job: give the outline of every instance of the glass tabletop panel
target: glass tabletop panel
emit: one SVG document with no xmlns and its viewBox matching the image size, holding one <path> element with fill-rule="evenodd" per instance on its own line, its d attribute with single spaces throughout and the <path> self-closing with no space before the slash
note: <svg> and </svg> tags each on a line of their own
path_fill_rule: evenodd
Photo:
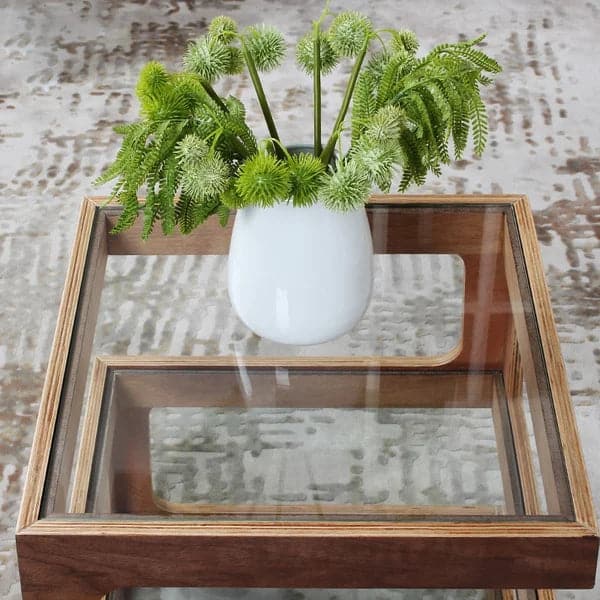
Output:
<svg viewBox="0 0 600 600">
<path fill-rule="evenodd" d="M 88 264 L 84 286 L 97 288 L 98 317 L 87 319 L 80 311 L 74 335 L 91 340 L 90 362 L 66 374 L 73 402 L 83 405 L 82 416 L 67 410 L 60 414 L 43 504 L 43 514 L 70 512 L 212 519 L 388 521 L 414 519 L 542 518 L 546 515 L 569 516 L 572 511 L 533 305 L 514 217 L 504 205 L 376 206 L 369 208 L 375 252 L 373 294 L 365 315 L 352 331 L 331 342 L 313 346 L 286 346 L 257 337 L 236 317 L 227 297 L 226 255 L 153 255 L 108 255 L 106 272 L 94 273 Z"/>
</svg>

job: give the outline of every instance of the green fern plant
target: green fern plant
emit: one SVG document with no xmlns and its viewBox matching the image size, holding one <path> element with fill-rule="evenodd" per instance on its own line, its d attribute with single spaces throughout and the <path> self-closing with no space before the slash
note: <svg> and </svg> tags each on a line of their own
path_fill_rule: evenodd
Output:
<svg viewBox="0 0 600 600">
<path fill-rule="evenodd" d="M 114 128 L 124 139 L 113 163 L 95 182 L 101 184 L 117 179 L 111 195 L 124 206 L 115 233 L 132 226 L 140 214 L 143 219 L 142 237 L 147 238 L 158 222 L 166 235 L 177 228 L 186 235 L 214 214 L 226 225 L 231 210 L 252 206 L 268 207 L 278 202 L 291 202 L 300 208 L 320 201 L 333 210 L 353 210 L 366 202 L 373 187 L 388 192 L 399 174 L 398 190 L 423 184 L 429 172 L 440 175 L 441 166 L 463 156 L 471 139 L 477 156 L 484 151 L 488 134 L 487 117 L 481 91 L 501 69 L 496 61 L 477 48 L 484 36 L 468 41 L 441 44 L 419 57 L 419 43 L 413 31 L 376 28 L 366 16 L 349 10 L 333 16 L 327 7 L 296 46 L 297 65 L 313 79 L 313 153 L 290 154 L 282 144 L 260 75 L 282 65 L 287 47 L 283 35 L 270 25 L 252 26 L 240 31 L 234 19 L 224 16 L 214 18 L 206 34 L 190 43 L 183 57 L 181 71 L 170 72 L 158 62 L 148 62 L 140 73 L 136 89 L 141 115 L 139 121 Z M 259 143 L 246 121 L 246 110 L 239 98 L 220 96 L 214 87 L 223 77 L 234 76 L 247 70 L 270 135 Z M 335 123 L 326 142 L 322 145 L 321 78 L 345 61 L 351 61 L 350 74 Z M 137 195 L 145 187 L 145 201 Z"/>
</svg>

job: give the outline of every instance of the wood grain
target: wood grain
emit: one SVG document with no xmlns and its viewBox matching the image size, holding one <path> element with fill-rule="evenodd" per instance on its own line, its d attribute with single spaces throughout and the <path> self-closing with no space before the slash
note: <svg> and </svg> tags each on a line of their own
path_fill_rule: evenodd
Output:
<svg viewBox="0 0 600 600">
<path fill-rule="evenodd" d="M 533 460 L 523 403 L 523 373 L 520 354 L 515 330 L 512 326 L 506 350 L 503 373 L 503 381 L 515 447 L 516 458 L 519 472 L 519 477 L 523 498 L 525 514 L 530 515 L 540 514 L 540 507 L 538 498 L 536 478 L 534 473 Z"/>
<path fill-rule="evenodd" d="M 502 227 L 505 206 L 480 204 L 481 210 L 474 210 L 475 203 L 465 204 L 466 210 L 459 210 L 456 203 L 432 204 L 426 208 L 406 202 L 401 204 L 380 202 L 366 207 L 373 236 L 373 249 L 376 254 L 417 253 L 452 254 L 477 257 L 488 254 L 497 255 L 501 250 L 501 238 L 488 234 Z M 217 216 L 212 216 L 200 227 L 186 235 L 175 232 L 167 237 L 157 230 L 145 241 L 140 238 L 142 225 L 139 220 L 132 228 L 108 237 L 108 252 L 112 255 L 132 254 L 139 255 L 216 255 L 228 253 L 232 229 L 233 217 L 225 228 L 220 225 Z M 120 207 L 109 207 L 101 209 L 109 231 L 115 226 L 121 212 Z"/>
<path fill-rule="evenodd" d="M 549 514 L 568 515 L 572 510 L 571 497 L 569 492 L 558 441 L 558 433 L 552 412 L 552 398 L 546 385 L 544 364 L 541 364 L 540 349 L 536 345 L 536 333 L 535 314 L 527 296 L 528 291 L 524 273 L 517 269 L 517 261 L 512 245 L 517 241 L 514 236 L 512 241 L 507 237 L 505 246 L 506 260 L 506 274 L 509 290 L 515 334 L 519 349 L 536 444 L 547 508 Z"/>
<path fill-rule="evenodd" d="M 37 591 L 42 587 L 63 585 L 68 592 L 75 572 L 85 566 L 86 593 L 103 592 L 120 587 L 198 586 L 273 587 L 345 587 L 349 588 L 394 587 L 472 587 L 477 588 L 592 587 L 594 574 L 596 541 L 586 528 L 570 523 L 493 522 L 445 523 L 344 524 L 330 525 L 303 522 L 291 524 L 202 522 L 183 520 L 99 520 L 74 518 L 62 522 L 40 521 L 21 533 L 18 539 L 21 567 L 27 575 L 35 573 L 35 577 L 26 577 L 26 591 Z"/>
<path fill-rule="evenodd" d="M 460 506 L 444 505 L 403 505 L 381 504 L 364 505 L 352 504 L 326 504 L 317 502 L 309 504 L 280 504 L 276 505 L 256 504 L 241 504 L 235 505 L 192 503 L 180 503 L 168 501 L 155 495 L 154 502 L 157 508 L 164 513 L 206 516 L 217 516 L 223 518 L 239 518 L 244 516 L 280 518 L 305 517 L 318 517 L 324 519 L 352 518 L 361 519 L 365 517 L 375 520 L 379 517 L 385 516 L 390 517 L 455 517 L 491 515 L 502 514 L 500 508 L 495 506 L 479 505 Z"/>
<path fill-rule="evenodd" d="M 523 515 L 524 509 L 521 485 L 514 447 L 514 442 L 506 398 L 503 387 L 498 381 L 493 391 L 492 411 L 494 428 L 505 501 L 505 510 L 506 514 Z"/>
<path fill-rule="evenodd" d="M 68 359 L 65 365 L 65 378 L 60 394 L 60 402 L 61 406 L 56 423 L 41 509 L 41 514 L 66 511 L 69 488 L 75 456 L 79 424 L 90 364 L 91 354 L 107 261 L 107 232 L 104 221 L 99 213 L 95 213 L 85 263 L 84 278 L 78 296 L 73 296 L 71 300 L 77 304 L 75 325 L 71 334 L 71 342 L 68 349 Z"/>
<path fill-rule="evenodd" d="M 203 406 L 238 407 L 349 408 L 490 408 L 495 375 L 487 373 L 442 372 L 433 374 L 420 372 L 366 369 L 348 359 L 346 366 L 333 371 L 325 359 L 272 361 L 268 358 L 257 360 L 224 357 L 220 362 L 193 358 L 179 362 L 162 363 L 155 358 L 138 357 L 125 368 L 116 366 L 109 357 L 105 359 L 115 373 L 115 384 L 120 401 L 136 407 Z"/>
<path fill-rule="evenodd" d="M 92 468 L 100 417 L 108 367 L 107 363 L 102 360 L 96 360 L 92 374 L 89 399 L 87 405 L 87 409 L 83 419 L 82 432 L 74 476 L 74 481 L 70 499 L 68 512 L 85 512 L 88 485 Z"/>
<path fill-rule="evenodd" d="M 32 445 L 20 512 L 16 529 L 19 531 L 35 522 L 39 515 L 47 469 L 59 406 L 61 392 L 67 367 L 68 353 L 71 344 L 77 309 L 77 305 L 83 281 L 87 255 L 97 208 L 93 202 L 84 201 L 82 205 L 59 311 L 55 333 L 39 409 L 37 422 Z"/>
<path fill-rule="evenodd" d="M 549 379 L 561 442 L 561 452 L 564 456 L 571 489 L 572 500 L 577 521 L 587 526 L 594 535 L 598 536 L 598 525 L 592 501 L 591 493 L 569 390 L 566 373 L 544 273 L 532 213 L 528 202 L 524 197 L 514 205 L 518 227 L 521 233 L 525 263 L 528 274 Z"/>
</svg>

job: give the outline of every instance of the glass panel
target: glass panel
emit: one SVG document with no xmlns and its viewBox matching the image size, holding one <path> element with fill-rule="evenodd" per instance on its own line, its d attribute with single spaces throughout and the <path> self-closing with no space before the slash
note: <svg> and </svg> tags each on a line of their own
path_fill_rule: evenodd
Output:
<svg viewBox="0 0 600 600">
<path fill-rule="evenodd" d="M 432 515 L 458 516 L 512 513 L 516 508 L 507 502 L 502 480 L 503 470 L 514 479 L 503 430 L 498 435 L 494 403 L 499 375 L 484 373 L 402 371 L 357 365 L 350 361 L 341 368 L 325 359 L 279 359 L 277 367 L 269 366 L 274 359 L 236 359 L 218 360 L 215 365 L 202 367 L 190 360 L 185 370 L 176 364 L 159 369 L 115 369 L 107 385 L 97 428 L 97 452 L 89 470 L 93 480 L 87 509 L 96 513 L 110 512 L 192 514 L 210 517 L 273 519 L 328 519 L 387 520 Z"/>
<path fill-rule="evenodd" d="M 376 520 L 432 518 L 460 519 L 573 513 L 519 234 L 509 208 L 491 205 L 430 205 L 374 208 L 370 208 L 375 259 L 374 293 L 364 318 L 352 331 L 331 342 L 315 346 L 285 346 L 254 336 L 235 316 L 227 298 L 225 256 L 198 255 L 207 239 L 191 236 L 177 240 L 182 256 L 159 255 L 168 245 L 138 245 L 135 232 L 123 234 L 142 256 L 109 256 L 106 274 L 102 270 L 102 247 L 126 248 L 103 232 L 101 215 L 92 242 L 69 362 L 43 506 L 44 514 L 70 512 L 165 514 L 235 518 L 252 510 L 254 518 Z M 505 380 L 511 368 L 511 340 L 517 340 L 539 464 L 544 486 L 538 509 L 529 512 L 520 479 L 524 471 L 514 421 L 515 386 Z M 105 378 L 91 383 L 94 357 L 105 354 L 122 355 L 114 366 L 108 365 Z M 81 443 L 80 469 L 74 477 L 78 439 Z M 139 362 L 141 354 L 157 357 L 153 364 Z M 170 355 L 167 369 L 158 357 Z M 213 236 L 226 236 L 225 230 L 214 229 Z M 187 357 L 188 363 L 177 364 L 176 357 Z M 99 318 L 93 307 L 99 298 Z"/>
<path fill-rule="evenodd" d="M 269 589 L 263 588 L 249 589 L 233 588 L 229 589 L 219 588 L 196 589 L 192 588 L 142 588 L 111 595 L 110 600 L 154 600 L 496 600 L 501 597 L 494 592 L 482 590 L 461 590 L 391 589 L 362 589 L 358 590 L 328 589 Z"/>
<path fill-rule="evenodd" d="M 526 440 L 531 453 L 531 465 L 533 473 L 533 483 L 532 487 L 535 492 L 535 496 L 537 500 L 537 511 L 541 514 L 548 514 L 548 509 L 546 502 L 546 497 L 544 491 L 539 455 L 538 454 L 534 431 L 530 404 L 527 393 L 527 387 L 524 383 L 523 388 L 523 405 L 526 428 Z"/>
<path fill-rule="evenodd" d="M 151 411 L 150 422 L 153 490 L 159 505 L 167 510 L 196 512 L 238 510 L 242 518 L 270 506 L 275 518 L 288 518 L 283 509 L 312 510 L 321 518 L 353 508 L 357 512 L 370 510 L 376 518 L 378 509 L 387 517 L 396 509 L 406 509 L 411 506 L 470 507 L 475 512 L 499 513 L 505 511 L 501 475 L 490 408 L 304 409 L 231 409 L 158 408 Z"/>
<path fill-rule="evenodd" d="M 464 295 L 464 264 L 457 255 L 432 254 L 390 255 L 374 256 L 374 280 L 371 301 L 363 318 L 350 332 L 331 342 L 310 346 L 288 346 L 255 336 L 237 317 L 230 304 L 227 289 L 227 256 L 109 256 L 93 351 L 97 354 L 227 355 L 233 353 L 247 355 L 316 355 L 435 356 L 444 354 L 456 348 L 461 338 Z"/>
</svg>

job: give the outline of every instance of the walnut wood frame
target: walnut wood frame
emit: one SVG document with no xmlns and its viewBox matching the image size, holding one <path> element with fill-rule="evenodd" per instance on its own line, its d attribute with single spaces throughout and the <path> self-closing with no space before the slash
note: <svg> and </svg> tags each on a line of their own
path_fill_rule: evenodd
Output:
<svg viewBox="0 0 600 600">
<path fill-rule="evenodd" d="M 108 254 L 227 254 L 231 229 L 221 229 L 213 219 L 189 236 L 153 237 L 146 245 L 139 240 L 139 228 L 113 236 L 108 234 L 121 209 L 95 197 L 84 200 L 40 407 L 17 531 L 17 543 L 23 598 L 96 599 L 117 588 L 150 586 L 373 587 L 575 588 L 593 586 L 598 550 L 597 526 L 530 208 L 523 196 L 374 196 L 368 210 L 377 253 L 458 253 L 465 265 L 465 311 L 461 344 L 445 356 L 421 358 L 362 358 L 384 368 L 458 371 L 466 369 L 501 372 L 508 404 L 506 411 L 496 402 L 497 423 L 508 418 L 519 482 L 507 467 L 504 486 L 518 516 L 457 516 L 386 522 L 314 522 L 222 521 L 143 516 L 129 518 L 113 515 L 65 514 L 68 500 L 63 482 L 71 472 L 105 265 Z M 522 372 L 527 387 L 549 516 L 540 515 L 521 402 Z M 419 226 L 418 211 L 432 211 L 426 230 Z M 551 598 L 550 590 L 535 591 L 538 598 Z M 534 592 L 516 592 L 520 600 Z M 490 275 L 487 281 L 478 280 L 480 272 Z M 506 422 L 498 431 L 506 438 Z M 515 597 L 509 590 L 502 597 Z M 529 313 L 519 307 L 529 305 Z"/>
</svg>

